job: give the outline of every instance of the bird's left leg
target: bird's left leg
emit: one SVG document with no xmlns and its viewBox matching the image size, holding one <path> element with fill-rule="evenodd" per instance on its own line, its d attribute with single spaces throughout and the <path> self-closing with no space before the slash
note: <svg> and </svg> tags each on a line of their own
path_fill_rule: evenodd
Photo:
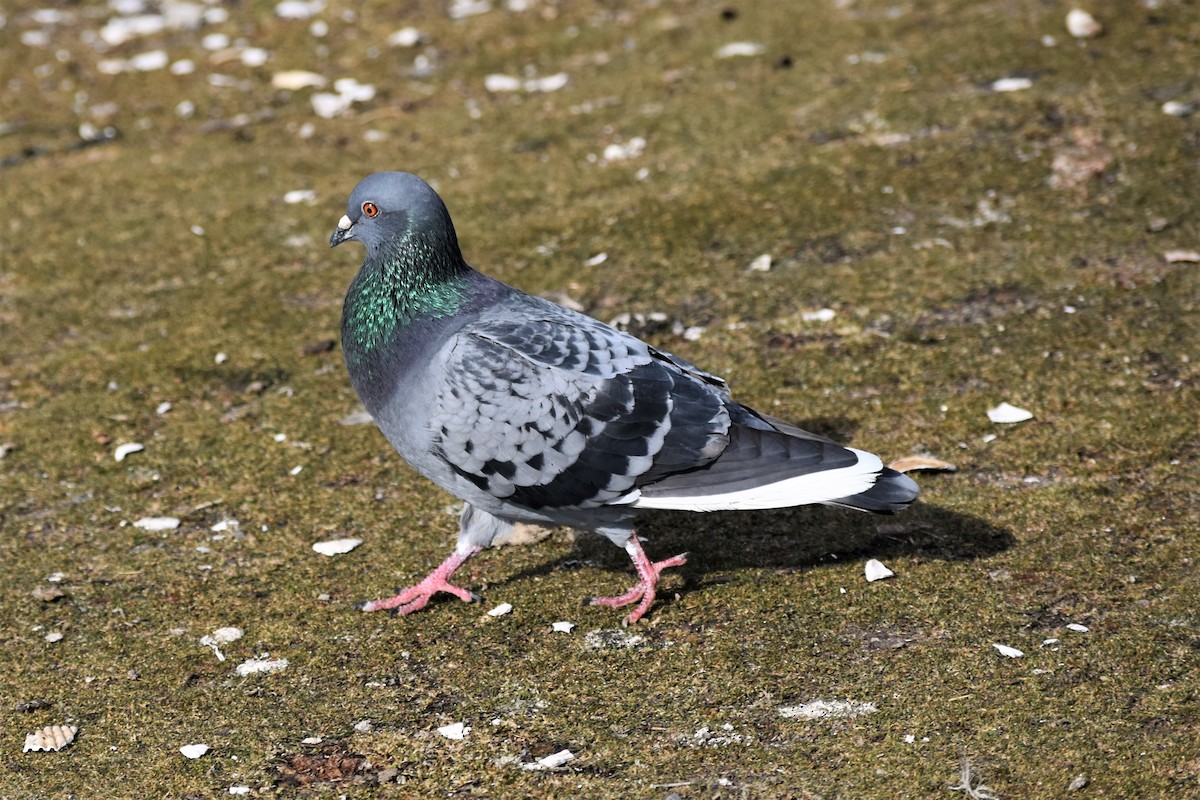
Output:
<svg viewBox="0 0 1200 800">
<path fill-rule="evenodd" d="M 640 601 L 637 606 L 623 621 L 627 625 L 635 623 L 645 615 L 652 605 L 656 597 L 656 587 L 660 574 L 664 569 L 680 566 L 687 562 L 688 554 L 684 553 L 658 562 L 651 562 L 646 554 L 635 532 L 632 532 L 624 547 L 629 554 L 640 580 L 628 591 L 621 595 L 609 597 L 595 597 L 591 599 L 590 604 L 618 608 Z"/>
</svg>

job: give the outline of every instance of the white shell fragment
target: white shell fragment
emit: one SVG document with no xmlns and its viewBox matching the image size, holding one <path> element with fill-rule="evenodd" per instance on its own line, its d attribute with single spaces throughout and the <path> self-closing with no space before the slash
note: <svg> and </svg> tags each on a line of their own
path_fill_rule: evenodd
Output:
<svg viewBox="0 0 1200 800">
<path fill-rule="evenodd" d="M 63 640 L 64 634 L 60 632 L 51 632 L 44 635 L 44 640 L 48 643 L 56 643 Z"/>
<path fill-rule="evenodd" d="M 395 31 L 388 36 L 386 41 L 390 46 L 407 47 L 412 47 L 420 43 L 423 37 L 422 33 L 415 27 L 408 26 Z"/>
<path fill-rule="evenodd" d="M 810 720 L 828 718 L 850 718 L 868 715 L 878 710 L 874 703 L 843 700 L 829 700 L 817 699 L 806 703 L 795 706 L 785 706 L 778 709 L 781 716 L 790 719 L 806 719 Z"/>
<path fill-rule="evenodd" d="M 899 458 L 888 464 L 890 468 L 903 473 L 914 471 L 930 471 L 957 472 L 957 467 L 952 463 L 928 456 L 914 455 Z"/>
<path fill-rule="evenodd" d="M 993 647 L 1002 655 L 1009 658 L 1019 658 L 1025 655 L 1023 651 L 1009 646 L 997 643 L 993 643 Z"/>
<path fill-rule="evenodd" d="M 772 267 L 772 258 L 769 252 L 758 256 L 751 261 L 747 268 L 747 271 L 754 272 L 769 272 Z"/>
<path fill-rule="evenodd" d="M 1104 28 L 1088 11 L 1076 8 L 1068 12 L 1065 22 L 1067 30 L 1071 36 L 1078 39 L 1091 38 L 1100 34 Z"/>
<path fill-rule="evenodd" d="M 1090 632 L 1090 628 L 1084 625 L 1077 623 L 1070 623 L 1065 626 L 1068 630 L 1075 632 L 1084 633 Z"/>
<path fill-rule="evenodd" d="M 180 524 L 180 519 L 175 517 L 167 517 L 145 517 L 138 520 L 133 523 L 134 527 L 149 531 L 156 532 L 171 530 L 178 528 Z"/>
<path fill-rule="evenodd" d="M 1200 263 L 1200 250 L 1194 250 L 1176 249 L 1167 251 L 1162 255 L 1167 263 Z"/>
<path fill-rule="evenodd" d="M 836 310 L 828 308 L 822 308 L 817 310 L 808 312 L 802 312 L 801 317 L 802 321 L 807 322 L 817 322 L 826 323 L 832 321 L 836 316 Z"/>
<path fill-rule="evenodd" d="M 865 577 L 868 582 L 873 582 L 892 577 L 896 574 L 881 562 L 876 559 L 869 559 L 864 566 L 864 571 Z"/>
<path fill-rule="evenodd" d="M 327 83 L 327 78 L 317 73 L 304 70 L 287 70 L 275 74 L 272 78 L 272 87 L 280 89 L 295 91 L 307 88 L 323 88 Z"/>
<path fill-rule="evenodd" d="M 227 644 L 240 639 L 244 636 L 243 630 L 236 627 L 229 626 L 216 629 L 212 633 L 201 637 L 199 641 L 201 645 L 208 646 L 213 650 L 219 661 L 224 661 L 225 657 L 220 649 L 220 645 Z"/>
<path fill-rule="evenodd" d="M 550 75 L 526 80 L 522 85 L 526 92 L 551 92 L 556 91 L 566 86 L 569 81 L 569 77 L 567 73 L 561 72 Z"/>
<path fill-rule="evenodd" d="M 987 410 L 987 415 L 990 421 L 1001 424 L 1012 424 L 1027 421 L 1034 417 L 1033 413 L 1025 409 L 1014 406 L 1006 402 L 1001 402 L 1000 404 Z"/>
<path fill-rule="evenodd" d="M 308 189 L 299 189 L 289 191 L 284 194 L 283 199 L 286 204 L 313 203 L 317 198 L 315 191 Z"/>
<path fill-rule="evenodd" d="M 646 140 L 642 137 L 633 137 L 625 144 L 616 143 L 607 145 L 603 152 L 603 156 L 604 160 L 609 162 L 634 158 L 642 154 L 646 145 Z"/>
<path fill-rule="evenodd" d="M 553 632 L 570 633 L 576 624 L 568 621 L 553 622 L 551 627 Z"/>
<path fill-rule="evenodd" d="M 350 107 L 350 102 L 340 95 L 332 95 L 327 91 L 318 91 L 316 95 L 312 95 L 312 110 L 322 120 L 330 120 Z"/>
<path fill-rule="evenodd" d="M 513 606 L 509 603 L 505 602 L 493 608 L 487 612 L 487 615 L 493 617 L 499 617 L 508 614 L 513 610 Z"/>
<path fill-rule="evenodd" d="M 471 727 L 464 724 L 460 722 L 438 727 L 437 731 L 442 737 L 452 740 L 461 741 L 469 734 Z"/>
<path fill-rule="evenodd" d="M 199 758 L 208 752 L 209 746 L 202 743 L 195 743 L 182 746 L 178 749 L 180 753 L 189 759 L 195 759 Z"/>
<path fill-rule="evenodd" d="M 533 771 L 555 769 L 563 766 L 573 760 L 575 756 L 571 751 L 566 749 L 539 759 L 532 763 L 522 764 L 522 769 Z"/>
<path fill-rule="evenodd" d="M 1170 116 L 1177 117 L 1186 117 L 1193 113 L 1195 106 L 1191 104 L 1174 100 L 1164 102 L 1161 108 L 1162 112 Z"/>
<path fill-rule="evenodd" d="M 330 540 L 318 542 L 312 545 L 312 549 L 316 552 L 323 555 L 330 556 L 338 555 L 348 553 L 357 547 L 362 544 L 362 540 L 355 538 L 341 538 L 343 539 Z"/>
<path fill-rule="evenodd" d="M 78 731 L 77 726 L 51 725 L 29 734 L 25 738 L 23 752 L 38 751 L 59 751 L 67 747 L 73 742 Z"/>
<path fill-rule="evenodd" d="M 312 94 L 311 102 L 314 111 L 320 118 L 331 119 L 349 108 L 350 104 L 339 95 L 323 92 Z"/>
<path fill-rule="evenodd" d="M 284 0 L 276 5 L 275 10 L 276 16 L 282 19 L 307 19 L 321 12 L 325 7 L 323 0 L 312 0 L 308 2 L 301 0 Z"/>
<path fill-rule="evenodd" d="M 607 252 L 601 252 L 587 259 L 583 262 L 583 266 L 590 267 L 597 266 L 605 262 L 608 258 Z"/>
<path fill-rule="evenodd" d="M 618 629 L 602 629 L 588 632 L 585 636 L 584 643 L 589 649 L 598 650 L 617 650 L 630 649 L 645 643 L 645 638 L 641 635 L 629 633 Z"/>
<path fill-rule="evenodd" d="M 485 75 L 484 82 L 484 86 L 487 91 L 492 93 L 511 92 L 520 90 L 522 84 L 519 78 L 497 73 Z"/>
<path fill-rule="evenodd" d="M 456 20 L 479 15 L 486 13 L 492 9 L 490 0 L 452 0 L 447 11 L 448 16 L 452 19 Z"/>
<path fill-rule="evenodd" d="M 1000 93 L 1006 93 L 1026 90 L 1032 87 L 1032 80 L 1025 77 L 1006 77 L 994 81 L 990 86 L 992 91 Z"/>
<path fill-rule="evenodd" d="M 130 454 L 143 451 L 145 449 L 143 444 L 135 442 L 122 444 L 115 448 L 114 453 L 114 458 L 117 462 L 121 462 Z"/>
<path fill-rule="evenodd" d="M 254 674 L 268 672 L 280 671 L 287 668 L 289 661 L 285 658 L 272 659 L 266 658 L 249 659 L 240 664 L 236 667 L 236 671 L 239 676 L 245 677 Z"/>
<path fill-rule="evenodd" d="M 765 50 L 765 46 L 757 42 L 731 42 L 719 48 L 714 54 L 717 59 L 724 59 L 740 57 L 751 57 L 761 55 Z"/>
</svg>

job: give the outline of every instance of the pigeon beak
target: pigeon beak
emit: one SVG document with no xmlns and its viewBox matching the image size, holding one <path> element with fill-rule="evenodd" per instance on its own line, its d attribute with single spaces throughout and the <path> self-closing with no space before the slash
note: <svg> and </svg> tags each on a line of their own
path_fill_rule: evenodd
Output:
<svg viewBox="0 0 1200 800">
<path fill-rule="evenodd" d="M 351 230 L 353 223 L 347 215 L 343 215 L 339 221 L 335 230 L 330 238 L 330 248 L 335 247 L 348 239 L 354 238 Z"/>
</svg>

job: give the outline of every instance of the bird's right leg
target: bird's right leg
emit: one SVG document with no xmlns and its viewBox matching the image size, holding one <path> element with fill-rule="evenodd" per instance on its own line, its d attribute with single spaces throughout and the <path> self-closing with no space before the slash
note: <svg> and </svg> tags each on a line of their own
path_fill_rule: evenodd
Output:
<svg viewBox="0 0 1200 800">
<path fill-rule="evenodd" d="M 465 504 L 460 520 L 460 531 L 455 551 L 422 581 L 392 597 L 360 603 L 357 607 L 365 611 L 394 610 L 399 614 L 404 615 L 423 609 L 436 593 L 447 593 L 467 602 L 478 602 L 482 599 L 472 592 L 449 582 L 451 575 L 469 559 L 491 544 L 496 537 L 512 528 L 513 523 L 480 510 L 469 504 Z"/>
<path fill-rule="evenodd" d="M 412 613 L 424 608 L 432 597 L 439 592 L 449 593 L 467 602 L 477 602 L 481 599 L 470 591 L 449 583 L 450 576 L 465 562 L 480 551 L 481 547 L 473 546 L 466 550 L 457 549 L 440 565 L 419 583 L 389 598 L 363 602 L 357 606 L 364 611 L 375 611 L 396 609 L 396 613 L 403 615 Z"/>
</svg>

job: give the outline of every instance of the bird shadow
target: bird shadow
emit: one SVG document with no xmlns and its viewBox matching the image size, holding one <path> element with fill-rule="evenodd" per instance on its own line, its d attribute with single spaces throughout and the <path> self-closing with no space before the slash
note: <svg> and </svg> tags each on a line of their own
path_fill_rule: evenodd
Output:
<svg viewBox="0 0 1200 800">
<path fill-rule="evenodd" d="M 1012 532 L 976 517 L 919 501 L 898 515 L 877 516 L 838 508 L 811 506 L 768 511 L 696 513 L 663 511 L 648 512 L 638 519 L 638 534 L 653 561 L 688 551 L 688 563 L 674 572 L 684 578 L 681 595 L 727 581 L 722 571 L 742 569 L 806 570 L 848 559 L 914 557 L 951 561 L 977 560 L 1006 550 L 1017 542 Z M 519 572 L 501 580 L 501 584 L 564 570 L 588 568 L 632 572 L 627 555 L 602 537 L 584 534 L 576 535 L 570 555 Z"/>
</svg>

